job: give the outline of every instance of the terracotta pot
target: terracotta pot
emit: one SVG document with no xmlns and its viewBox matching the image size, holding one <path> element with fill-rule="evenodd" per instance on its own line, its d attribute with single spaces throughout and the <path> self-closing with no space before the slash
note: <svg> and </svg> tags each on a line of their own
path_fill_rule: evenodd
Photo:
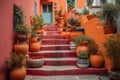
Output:
<svg viewBox="0 0 120 80">
<path fill-rule="evenodd" d="M 70 32 L 61 32 L 61 33 L 66 39 L 70 39 Z"/>
<path fill-rule="evenodd" d="M 71 32 L 71 28 L 67 28 L 66 32 L 67 30 L 67 32 Z"/>
<path fill-rule="evenodd" d="M 38 41 L 36 37 L 31 37 L 30 41 L 33 42 L 37 42 Z"/>
<path fill-rule="evenodd" d="M 104 32 L 105 34 L 109 34 L 116 33 L 116 27 L 113 25 L 108 24 L 110 23 L 106 23 L 104 24 L 105 28 L 104 26 Z"/>
<path fill-rule="evenodd" d="M 58 28 L 58 32 L 61 33 L 63 29 L 64 28 Z"/>
<path fill-rule="evenodd" d="M 30 45 L 30 51 L 33 52 L 38 52 L 40 49 L 40 43 L 38 42 L 31 42 Z"/>
<path fill-rule="evenodd" d="M 92 55 L 91 53 L 90 58 L 90 62 L 91 66 L 95 68 L 99 68 L 103 66 L 104 62 L 104 60 L 102 56 L 98 55 Z"/>
<path fill-rule="evenodd" d="M 17 34 L 16 37 L 17 41 L 22 42 L 27 42 L 27 41 L 29 37 L 29 35 L 19 34 Z"/>
<path fill-rule="evenodd" d="M 34 31 L 38 34 L 42 34 L 43 33 L 43 29 L 37 29 Z"/>
<path fill-rule="evenodd" d="M 77 46 L 76 51 L 77 58 L 79 53 L 81 51 L 87 51 L 88 53 L 89 50 L 87 46 Z"/>
<path fill-rule="evenodd" d="M 24 80 L 24 79 L 26 75 L 26 69 L 23 65 L 23 67 L 17 67 L 11 70 L 9 76 L 10 76 L 10 80 Z"/>
<path fill-rule="evenodd" d="M 105 58 L 105 67 L 108 71 L 109 73 L 112 68 L 112 62 L 110 58 L 106 57 Z"/>
<path fill-rule="evenodd" d="M 71 39 L 73 39 L 78 36 L 84 34 L 81 32 L 71 32 L 70 35 Z"/>
<path fill-rule="evenodd" d="M 29 49 L 29 48 L 28 44 L 20 44 L 18 43 L 14 45 L 14 51 L 17 53 L 21 53 L 25 55 L 28 53 Z"/>
</svg>

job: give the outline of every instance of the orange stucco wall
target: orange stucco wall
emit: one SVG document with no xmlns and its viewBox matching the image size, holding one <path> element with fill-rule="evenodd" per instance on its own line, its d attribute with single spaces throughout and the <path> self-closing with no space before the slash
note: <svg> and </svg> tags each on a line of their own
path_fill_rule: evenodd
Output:
<svg viewBox="0 0 120 80">
<path fill-rule="evenodd" d="M 101 22 L 100 23 L 100 19 L 97 18 L 93 18 L 89 20 L 87 19 L 87 15 L 83 15 L 79 17 L 79 21 L 81 22 L 81 26 L 84 27 L 85 31 L 85 35 L 86 35 L 94 39 L 95 41 L 99 46 L 101 49 L 103 46 L 103 44 L 105 40 L 105 36 L 103 26 Z"/>
<path fill-rule="evenodd" d="M 30 16 L 33 16 L 34 12 L 34 1 L 36 1 L 38 7 L 37 8 L 37 12 L 39 15 L 39 5 L 40 7 L 39 2 L 39 0 L 28 0 L 30 1 L 26 0 L 0 0 L 0 80 L 6 80 L 7 77 L 6 76 L 7 71 L 5 61 L 6 61 L 8 56 L 10 55 L 8 54 L 12 51 L 13 41 L 13 5 L 15 4 L 22 7 L 24 10 L 25 16 L 26 16 L 25 20 L 28 25 L 30 25 Z"/>
<path fill-rule="evenodd" d="M 84 5 L 86 0 L 76 0 L 76 7 L 79 8 L 84 8 Z"/>
</svg>

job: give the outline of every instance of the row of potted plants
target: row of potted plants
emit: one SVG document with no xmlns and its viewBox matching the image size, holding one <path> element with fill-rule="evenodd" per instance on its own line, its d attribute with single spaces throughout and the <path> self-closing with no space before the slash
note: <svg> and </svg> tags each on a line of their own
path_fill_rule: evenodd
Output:
<svg viewBox="0 0 120 80">
<path fill-rule="evenodd" d="M 104 62 L 103 61 L 103 57 L 97 53 L 100 51 L 98 51 L 98 47 L 96 43 L 95 44 L 94 40 L 84 35 L 81 35 L 77 37 L 72 40 L 77 44 L 76 49 L 76 56 L 78 57 L 77 64 L 78 66 L 82 68 L 86 68 L 91 65 L 91 66 L 95 68 L 99 68 L 102 67 Z"/>
<path fill-rule="evenodd" d="M 74 42 L 77 44 L 76 49 L 76 56 L 78 57 L 77 64 L 79 67 L 84 68 L 88 68 L 86 67 L 91 66 L 95 68 L 99 68 L 105 66 L 108 71 L 108 72 L 110 76 L 110 78 L 112 78 L 114 80 L 119 80 L 120 78 L 120 64 L 119 66 L 120 62 L 120 53 L 119 55 L 120 51 L 120 34 L 113 34 L 115 35 L 111 35 L 108 37 L 107 38 L 103 45 L 104 45 L 104 55 L 99 54 L 101 53 L 98 46 L 94 41 L 94 40 L 84 35 L 79 36 L 75 38 L 74 37 Z"/>
<path fill-rule="evenodd" d="M 14 51 L 11 53 L 10 54 L 10 58 L 5 62 L 9 64 L 8 67 L 10 68 L 10 72 L 9 74 L 10 80 L 24 80 L 24 79 L 26 75 L 26 62 L 27 64 L 29 60 L 31 60 L 35 62 L 38 57 L 34 58 L 28 57 L 26 59 L 27 54 L 29 50 L 33 52 L 39 51 L 40 49 L 40 44 L 41 46 L 40 42 L 37 41 L 41 41 L 43 33 L 42 35 L 43 31 L 44 33 L 43 24 L 44 20 L 43 20 L 42 16 L 38 16 L 38 15 L 31 17 L 31 23 L 32 27 L 29 27 L 29 26 L 25 24 L 24 17 L 24 15 L 19 16 L 22 18 L 22 22 L 20 22 L 16 25 L 15 30 L 16 35 L 15 38 L 15 42 L 13 48 Z M 39 57 L 40 60 L 43 57 Z M 40 66 L 42 64 L 39 64 L 39 68 Z M 37 66 L 38 68 L 38 65 Z"/>
</svg>

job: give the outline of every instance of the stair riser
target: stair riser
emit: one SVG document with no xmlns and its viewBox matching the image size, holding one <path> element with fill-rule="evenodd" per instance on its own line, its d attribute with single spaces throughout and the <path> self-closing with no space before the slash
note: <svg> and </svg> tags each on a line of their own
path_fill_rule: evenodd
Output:
<svg viewBox="0 0 120 80">
<path fill-rule="evenodd" d="M 52 50 L 70 50 L 70 47 L 68 46 L 57 46 L 51 47 L 47 46 L 49 47 L 41 47 L 40 51 L 41 50 L 47 50 L 45 51 Z"/>
<path fill-rule="evenodd" d="M 59 29 L 55 28 L 46 28 L 45 31 L 57 31 Z"/>
<path fill-rule="evenodd" d="M 62 36 L 43 36 L 43 39 L 64 39 L 64 37 Z"/>
<path fill-rule="evenodd" d="M 48 31 L 48 32 L 45 33 L 47 34 L 59 34 L 59 32 L 52 32 Z"/>
<path fill-rule="evenodd" d="M 43 76 L 53 76 L 58 75 L 56 76 L 61 75 L 77 75 L 90 74 L 100 75 L 103 74 L 107 74 L 107 71 L 105 69 L 101 70 L 97 69 L 98 70 L 93 69 L 87 70 L 89 69 L 79 69 L 71 70 L 73 69 L 69 70 L 65 70 L 55 71 L 51 71 L 37 70 L 27 70 L 27 74 L 29 75 L 33 75 L 40 76 L 38 75 Z"/>
<path fill-rule="evenodd" d="M 62 61 L 45 61 L 45 65 L 54 66 L 63 66 L 68 65 L 66 66 L 76 65 L 76 61 L 74 60 L 75 61 L 71 60 L 64 61 L 66 60 Z"/>
<path fill-rule="evenodd" d="M 41 42 L 43 43 L 41 44 L 46 45 L 52 45 L 59 44 L 57 45 L 62 44 L 69 44 L 69 41 L 63 41 L 51 40 L 52 41 L 48 40 L 49 41 L 45 40 Z"/>
<path fill-rule="evenodd" d="M 33 53 L 28 55 L 33 56 L 44 56 L 46 58 L 58 58 L 62 57 L 60 58 L 67 57 L 76 57 L 76 56 L 75 52 L 71 52 L 67 53 L 69 52 L 63 53 L 41 53 L 37 52 L 39 53 L 35 53 L 31 52 Z"/>
</svg>

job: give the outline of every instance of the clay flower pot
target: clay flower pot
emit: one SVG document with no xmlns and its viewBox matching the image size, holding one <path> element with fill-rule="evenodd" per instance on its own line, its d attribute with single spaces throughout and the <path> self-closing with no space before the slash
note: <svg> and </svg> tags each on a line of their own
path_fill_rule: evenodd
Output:
<svg viewBox="0 0 120 80">
<path fill-rule="evenodd" d="M 25 66 L 21 67 L 17 67 L 11 70 L 9 75 L 10 79 L 11 80 L 24 80 L 24 79 L 26 75 L 26 70 Z"/>
</svg>

